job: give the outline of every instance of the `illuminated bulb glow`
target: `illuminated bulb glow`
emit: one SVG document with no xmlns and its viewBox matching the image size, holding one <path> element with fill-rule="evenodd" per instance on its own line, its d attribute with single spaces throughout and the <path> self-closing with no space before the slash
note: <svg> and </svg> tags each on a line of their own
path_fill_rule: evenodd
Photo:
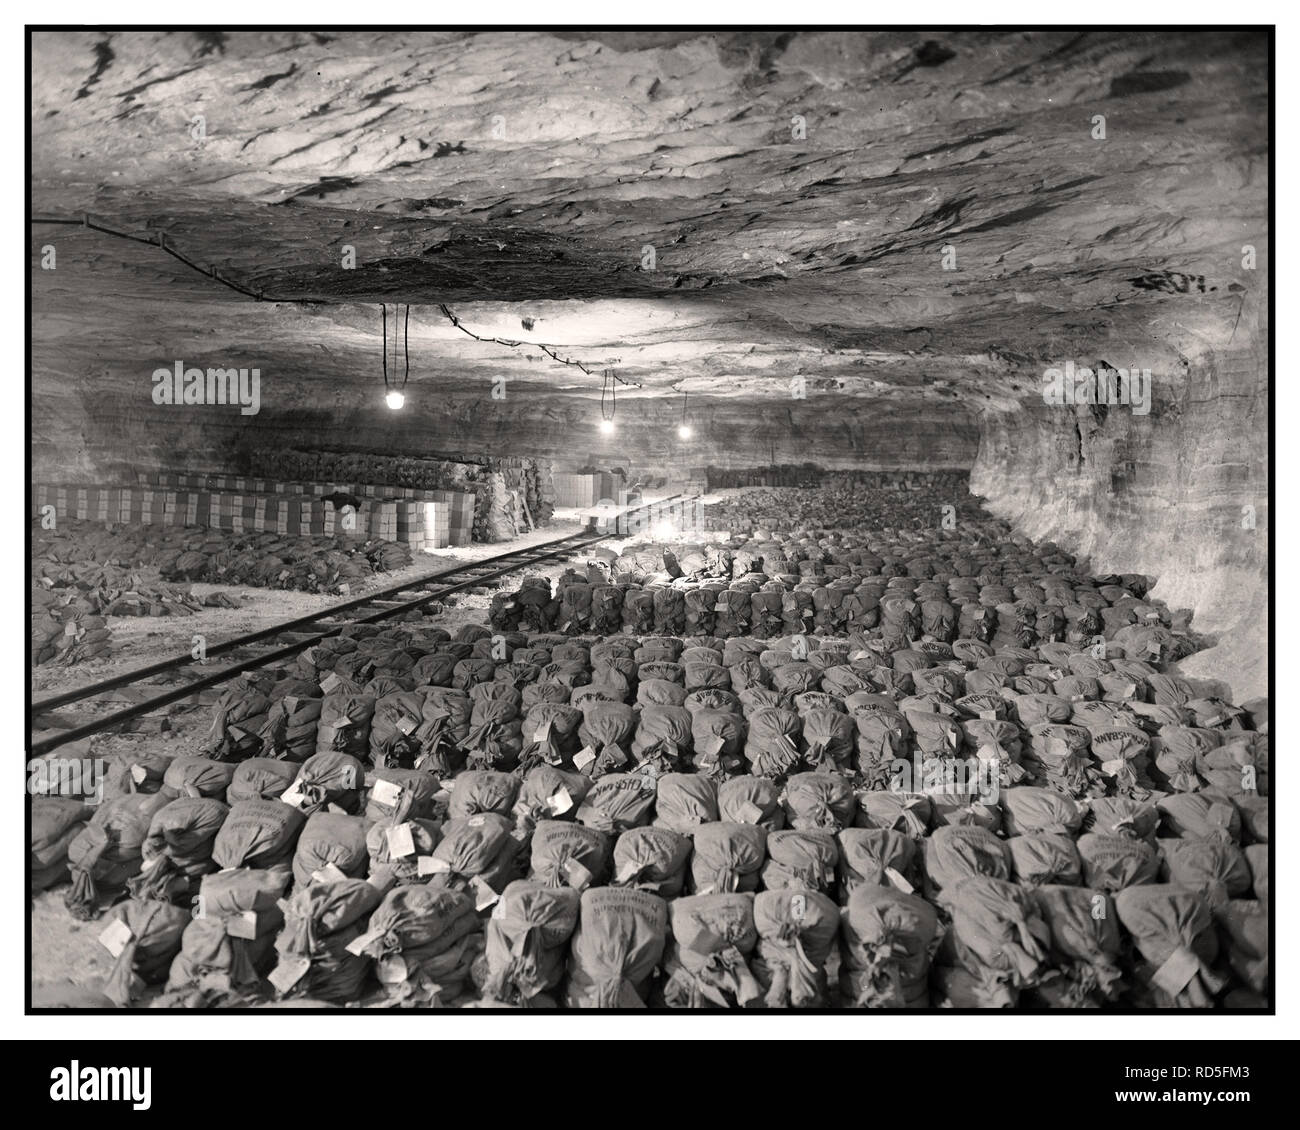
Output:
<svg viewBox="0 0 1300 1130">
<path fill-rule="evenodd" d="M 387 406 L 391 409 L 396 410 L 400 409 L 404 406 L 405 398 L 401 391 L 391 390 L 386 393 L 385 399 Z"/>
<path fill-rule="evenodd" d="M 602 419 L 599 426 L 601 433 L 607 435 L 613 434 L 615 429 L 613 421 L 608 419 Z"/>
<path fill-rule="evenodd" d="M 690 439 L 693 433 L 691 426 L 687 424 L 681 424 L 678 429 L 678 435 L 682 440 Z"/>
</svg>

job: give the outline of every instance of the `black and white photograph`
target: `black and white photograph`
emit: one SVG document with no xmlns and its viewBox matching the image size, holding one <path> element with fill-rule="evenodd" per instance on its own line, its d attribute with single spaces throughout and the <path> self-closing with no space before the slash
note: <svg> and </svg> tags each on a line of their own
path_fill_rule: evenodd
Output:
<svg viewBox="0 0 1300 1130">
<path fill-rule="evenodd" d="M 912 1015 L 936 1038 L 994 1036 L 994 1012 L 1037 1017 L 1066 1039 L 1085 1036 L 1078 1014 L 1115 1013 L 1121 1035 L 1174 1011 L 1262 1025 L 1275 1016 L 1270 858 L 1273 27 L 995 24 L 980 25 L 745 25 L 549 26 L 26 26 L 26 421 L 28 650 L 24 819 L 28 848 L 21 1008 L 47 1031 L 117 1016 L 98 1036 L 154 1039 L 172 1014 L 199 1038 L 226 1013 L 258 1040 L 295 1021 L 352 1040 L 346 1015 L 378 1018 L 385 1037 L 454 1036 L 459 1013 L 549 1039 L 564 1016 L 613 1013 L 678 1038 L 724 1014 L 781 1039 L 800 1018 L 871 1023 L 878 1039 Z M 97 1063 L 55 1070 L 50 1100 L 109 1098 Z M 1174 1078 L 1215 1103 L 1249 1102 L 1249 1079 Z"/>
</svg>

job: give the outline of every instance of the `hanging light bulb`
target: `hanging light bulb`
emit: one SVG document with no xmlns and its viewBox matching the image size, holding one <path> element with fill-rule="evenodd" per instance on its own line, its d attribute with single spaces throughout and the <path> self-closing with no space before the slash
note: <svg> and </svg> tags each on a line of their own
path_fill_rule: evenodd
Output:
<svg viewBox="0 0 1300 1130">
<path fill-rule="evenodd" d="M 613 372 L 607 368 L 603 373 L 603 381 L 600 406 L 602 419 L 599 424 L 599 429 L 602 434 L 608 436 L 613 434 L 615 430 L 614 419 L 616 408 L 616 389 L 613 379 Z"/>
<path fill-rule="evenodd" d="M 687 392 L 683 389 L 682 410 L 682 419 L 677 431 L 679 438 L 683 440 L 689 440 L 693 434 L 693 429 L 688 421 L 687 410 Z"/>
<path fill-rule="evenodd" d="M 404 358 L 404 371 L 400 388 L 391 386 L 388 371 L 387 305 L 381 304 L 383 345 L 382 368 L 385 390 L 385 402 L 390 410 L 399 410 L 404 407 L 405 397 L 401 389 L 404 388 L 409 378 L 409 353 L 408 340 L 409 318 L 409 303 L 406 307 L 402 328 L 402 346 Z M 396 341 L 394 341 L 394 351 L 396 351 Z M 396 363 L 396 354 L 393 359 Z"/>
</svg>

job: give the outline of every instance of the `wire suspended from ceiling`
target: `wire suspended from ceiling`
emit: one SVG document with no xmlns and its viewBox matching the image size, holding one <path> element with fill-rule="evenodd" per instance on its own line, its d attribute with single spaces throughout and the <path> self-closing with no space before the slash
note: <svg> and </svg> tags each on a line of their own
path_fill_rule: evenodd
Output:
<svg viewBox="0 0 1300 1130">
<path fill-rule="evenodd" d="M 452 324 L 463 333 L 477 341 L 496 344 L 511 348 L 535 347 L 558 363 L 577 368 L 586 375 L 595 376 L 596 371 L 575 359 L 560 356 L 554 349 L 542 343 L 524 342 L 477 334 L 465 327 L 458 317 L 444 304 L 439 304 L 439 309 Z M 629 387 L 644 388 L 641 383 L 620 376 L 613 369 L 606 369 L 602 372 L 618 383 Z"/>
<path fill-rule="evenodd" d="M 395 304 L 394 317 L 395 328 L 393 346 L 393 380 L 390 384 L 388 364 L 388 325 L 387 304 L 381 304 L 382 324 L 382 366 L 386 401 L 390 408 L 397 409 L 404 405 L 404 392 L 409 376 L 409 304 L 405 305 L 402 317 L 401 346 L 403 357 L 403 372 L 401 384 L 396 386 L 397 354 L 397 342 L 396 325 L 399 304 Z"/>
</svg>

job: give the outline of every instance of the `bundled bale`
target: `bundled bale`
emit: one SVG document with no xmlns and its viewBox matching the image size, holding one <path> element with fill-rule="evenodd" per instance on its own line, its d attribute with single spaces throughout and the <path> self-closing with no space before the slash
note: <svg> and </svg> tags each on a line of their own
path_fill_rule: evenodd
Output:
<svg viewBox="0 0 1300 1130">
<path fill-rule="evenodd" d="M 247 759 L 237 766 L 225 793 L 227 804 L 234 804 L 240 801 L 258 799 L 278 799 L 289 787 L 297 776 L 298 768 L 293 762 L 264 757 Z"/>
<path fill-rule="evenodd" d="M 212 858 L 221 869 L 250 868 L 261 870 L 278 869 L 288 873 L 298 837 L 306 821 L 306 816 L 298 809 L 275 800 L 248 800 L 233 804 L 213 844 Z"/>
<path fill-rule="evenodd" d="M 340 1003 L 358 999 L 372 963 L 369 954 L 354 951 L 353 945 L 365 932 L 365 921 L 385 897 L 378 888 L 361 879 L 345 879 L 316 883 L 301 889 L 283 905 L 285 924 L 274 945 L 279 958 L 268 979 L 281 999 L 302 997 Z"/>
<path fill-rule="evenodd" d="M 528 879 L 552 887 L 569 886 L 580 893 L 589 886 L 603 884 L 608 874 L 611 851 L 609 839 L 604 833 L 580 824 L 554 820 L 542 820 L 536 825 L 531 844 L 531 866 Z"/>
<path fill-rule="evenodd" d="M 1219 950 L 1213 918 L 1204 897 L 1195 891 L 1163 883 L 1128 887 L 1116 894 L 1115 903 L 1120 923 L 1132 939 L 1140 958 L 1132 971 L 1138 987 L 1148 995 L 1155 1007 L 1203 1008 L 1212 1006 L 1214 997 L 1224 986 L 1224 979 L 1212 967 Z"/>
<path fill-rule="evenodd" d="M 217 869 L 211 857 L 215 839 L 230 810 L 226 804 L 216 799 L 183 797 L 169 803 L 154 813 L 147 835 L 142 845 L 141 873 L 128 880 L 128 887 L 133 897 L 140 900 L 152 899 L 188 903 L 191 892 L 196 890 L 202 876 Z"/>
<path fill-rule="evenodd" d="M 472 709 L 470 729 L 465 739 L 464 746 L 470 769 L 509 771 L 517 766 L 523 747 L 523 732 L 519 717 L 519 700 L 515 691 L 515 697 L 480 697 L 475 701 Z M 499 688 L 504 684 L 493 684 Z"/>
<path fill-rule="evenodd" d="M 1011 869 L 1011 854 L 1006 843 L 984 828 L 973 825 L 948 825 L 937 829 L 923 843 L 927 897 L 941 904 L 947 903 L 951 890 L 960 890 L 964 880 L 974 876 L 985 876 L 1000 880 L 1009 879 Z"/>
<path fill-rule="evenodd" d="M 520 785 L 518 797 L 511 811 L 515 824 L 517 837 L 522 839 L 532 835 L 534 829 L 540 821 L 550 819 L 573 820 L 578 807 L 585 798 L 591 786 L 591 781 L 580 773 L 561 770 L 544 764 L 528 771 Z"/>
<path fill-rule="evenodd" d="M 260 733 L 262 741 L 262 752 L 265 757 L 300 763 L 316 751 L 318 729 L 323 703 L 318 690 L 313 693 L 292 693 L 273 698 L 267 712 L 266 721 Z"/>
<path fill-rule="evenodd" d="M 455 819 L 463 819 L 482 813 L 492 813 L 502 816 L 509 816 L 519 796 L 520 781 L 516 775 L 488 770 L 471 770 L 456 776 L 448 805 L 449 816 Z"/>
<path fill-rule="evenodd" d="M 67 880 L 69 876 L 68 849 L 96 810 L 79 798 L 56 796 L 34 796 L 31 801 L 30 842 L 30 889 L 33 894 Z"/>
<path fill-rule="evenodd" d="M 1234 899 L 1214 912 L 1219 933 L 1221 951 L 1225 952 L 1227 966 L 1246 987 L 1260 994 L 1267 994 L 1270 982 L 1269 906 L 1267 902 L 1247 899 Z"/>
<path fill-rule="evenodd" d="M 579 823 L 602 832 L 615 835 L 650 822 L 656 796 L 656 779 L 648 774 L 606 773 L 596 781 L 579 807 L 575 818 Z"/>
<path fill-rule="evenodd" d="M 658 778 L 657 785 L 655 826 L 666 828 L 690 836 L 699 825 L 716 821 L 718 816 L 716 787 L 708 777 L 695 774 L 668 773 Z"/>
<path fill-rule="evenodd" d="M 1158 840 L 1161 854 L 1160 880 L 1201 892 L 1213 911 L 1218 911 L 1231 899 L 1241 899 L 1249 896 L 1251 889 L 1251 874 L 1245 855 L 1237 845 L 1213 840 L 1181 839 Z"/>
<path fill-rule="evenodd" d="M 278 904 L 290 877 L 287 871 L 232 869 L 203 876 L 191 923 L 185 927 L 180 948 L 170 967 L 166 988 L 169 993 L 201 992 L 196 1004 L 256 989 L 275 961 L 274 941 L 285 920 Z"/>
<path fill-rule="evenodd" d="M 693 752 L 692 761 L 697 772 L 719 783 L 742 769 L 743 763 L 742 755 L 746 731 L 743 718 L 729 710 L 715 709 L 692 709 L 689 696 L 685 705 L 691 716 L 691 743 Z"/>
<path fill-rule="evenodd" d="M 468 696 L 464 692 L 448 687 L 434 686 L 425 689 L 420 725 L 415 733 L 419 746 L 419 752 L 414 763 L 415 768 L 441 777 L 451 776 L 464 767 L 466 760 L 464 745 L 469 735 L 473 708 Z"/>
<path fill-rule="evenodd" d="M 690 837 L 664 827 L 650 826 L 631 828 L 621 833 L 614 845 L 612 885 L 630 886 L 670 899 L 676 898 L 681 892 L 685 882 L 687 866 L 694 848 Z"/>
<path fill-rule="evenodd" d="M 422 752 L 420 730 L 424 722 L 425 695 L 414 691 L 397 691 L 378 698 L 375 702 L 368 740 L 371 763 L 377 768 L 411 769 Z"/>
<path fill-rule="evenodd" d="M 888 887 L 862 884 L 852 893 L 841 917 L 841 956 L 840 988 L 842 1003 L 849 1008 L 925 1008 L 929 1005 L 928 980 L 932 946 L 940 927 L 935 909 L 921 897 Z"/>
<path fill-rule="evenodd" d="M 486 926 L 485 956 L 487 969 L 483 995 L 490 1000 L 536 1007 L 539 1000 L 547 1003 L 563 978 L 565 961 L 570 939 L 577 925 L 581 900 L 580 892 L 568 886 L 556 887 L 528 880 L 516 880 L 505 888 Z"/>
<path fill-rule="evenodd" d="M 795 712 L 775 706 L 761 706 L 748 715 L 748 732 L 743 752 L 753 774 L 780 781 L 797 769 L 801 761 L 798 743 L 802 730 L 802 721 Z"/>
<path fill-rule="evenodd" d="M 376 979 L 383 985 L 388 1004 L 403 1007 L 438 1007 L 460 996 L 470 978 L 473 963 L 483 951 L 482 925 L 472 899 L 462 892 L 429 886 L 403 885 L 389 891 L 371 915 L 365 932 L 349 943 L 347 950 L 373 960 Z"/>
<path fill-rule="evenodd" d="M 142 849 L 154 815 L 172 800 L 165 793 L 150 794 L 129 794 L 107 800 L 99 806 L 84 827 L 68 844 L 67 863 L 71 879 L 71 887 L 64 897 L 64 903 L 73 917 L 85 920 L 97 917 L 101 896 L 115 896 L 124 889 L 129 879 L 139 873 L 142 862 Z"/>
<path fill-rule="evenodd" d="M 424 882 L 432 872 L 431 856 L 442 835 L 442 823 L 438 820 L 419 818 L 401 818 L 394 816 L 374 821 L 365 831 L 365 843 L 368 856 L 370 881 L 383 888 Z"/>
<path fill-rule="evenodd" d="M 366 756 L 369 751 L 370 732 L 375 706 L 375 697 L 365 694 L 338 692 L 324 695 L 317 727 L 316 753 L 338 752 L 350 754 L 357 758 Z"/>
<path fill-rule="evenodd" d="M 169 763 L 163 778 L 161 792 L 169 797 L 205 797 L 219 799 L 226 797 L 237 770 L 236 765 L 199 757 L 176 757 Z"/>
<path fill-rule="evenodd" d="M 875 828 L 854 828 L 842 829 L 838 834 L 839 854 L 838 870 L 840 903 L 846 904 L 853 891 L 860 886 L 892 886 L 906 893 L 913 893 L 917 885 L 920 855 L 916 840 L 900 831 Z"/>
<path fill-rule="evenodd" d="M 1050 930 L 1049 961 L 1061 976 L 1046 980 L 1032 991 L 1036 1000 L 1054 1008 L 1084 1008 L 1101 1007 L 1118 996 L 1123 986 L 1123 972 L 1121 968 L 1121 935 L 1112 900 L 1106 894 L 1080 887 L 1047 884 L 1037 888 L 1034 897 Z"/>
<path fill-rule="evenodd" d="M 650 979 L 663 954 L 667 924 L 667 903 L 657 896 L 635 888 L 590 888 L 582 894 L 578 923 L 570 949 L 566 1003 L 570 1008 L 644 1008 Z"/>
<path fill-rule="evenodd" d="M 1082 880 L 1082 865 L 1073 840 L 1068 834 L 1031 833 L 1010 838 L 1006 845 L 1010 852 L 1012 877 L 1022 886 L 1035 887 L 1047 884 L 1078 885 Z"/>
<path fill-rule="evenodd" d="M 443 837 L 433 851 L 428 867 L 432 874 L 429 885 L 457 890 L 469 890 L 474 897 L 476 909 L 481 910 L 493 904 L 508 882 L 517 877 L 519 842 L 511 836 L 512 824 L 508 818 L 495 813 L 481 812 L 468 817 L 450 819 L 443 829 Z"/>
<path fill-rule="evenodd" d="M 330 865 L 347 878 L 364 878 L 370 862 L 366 839 L 367 827 L 364 818 L 338 813 L 319 811 L 309 817 L 298 838 L 292 862 L 292 873 L 298 890 L 314 882 L 316 872 L 329 872 Z"/>
<path fill-rule="evenodd" d="M 665 948 L 663 967 L 665 978 L 662 991 L 664 1004 L 671 1008 L 745 1008 L 761 999 L 762 990 L 748 965 L 759 938 L 754 922 L 753 895 L 717 893 L 677 898 L 667 905 L 671 936 Z"/>
<path fill-rule="evenodd" d="M 764 864 L 761 874 L 762 885 L 768 890 L 808 890 L 834 894 L 836 885 L 836 868 L 839 861 L 839 847 L 835 836 L 829 831 L 785 830 L 770 833 L 767 838 L 768 861 Z"/>
<path fill-rule="evenodd" d="M 573 706 L 559 703 L 539 702 L 528 709 L 523 725 L 524 748 L 520 760 L 520 767 L 528 770 L 537 765 L 559 766 L 579 751 L 578 731 L 583 719 L 582 712 Z"/>
<path fill-rule="evenodd" d="M 365 778 L 364 767 L 358 759 L 344 752 L 328 751 L 315 754 L 300 765 L 294 781 L 280 796 L 280 801 L 309 815 L 330 806 L 349 813 L 356 811 L 359 806 Z"/>
<path fill-rule="evenodd" d="M 680 705 L 648 705 L 643 707 L 632 744 L 631 752 L 639 769 L 657 776 L 676 772 L 691 758 L 692 718 L 690 712 Z M 642 690 L 649 684 L 642 682 Z"/>
<path fill-rule="evenodd" d="M 827 967 L 840 926 L 840 914 L 834 901 L 818 890 L 791 888 L 758 892 L 754 902 L 754 921 L 760 939 L 750 966 L 764 994 L 764 1005 L 768 1008 L 824 1008 L 829 1002 Z"/>
<path fill-rule="evenodd" d="M 826 831 L 833 834 L 853 823 L 857 809 L 857 799 L 849 780 L 837 773 L 827 772 L 797 773 L 788 779 L 781 800 L 788 827 L 801 831 Z"/>
<path fill-rule="evenodd" d="M 701 826 L 696 830 L 691 865 L 692 894 L 730 893 L 752 891 L 757 888 L 766 850 L 767 831 L 761 825 L 720 822 Z"/>
<path fill-rule="evenodd" d="M 1001 879 L 980 875 L 960 880 L 949 889 L 948 898 L 953 922 L 940 947 L 942 964 L 963 974 L 963 987 L 974 1007 L 989 1008 L 1015 1007 L 1021 990 L 1037 986 L 1049 973 L 1047 944 L 1051 934 L 1031 893 Z M 955 1005 L 956 1001 L 948 992 L 947 999 Z"/>
<path fill-rule="evenodd" d="M 182 934 L 191 921 L 189 911 L 166 902 L 152 899 L 142 900 L 133 898 L 114 907 L 109 916 L 109 924 L 100 935 L 100 940 L 116 960 L 104 986 L 104 995 L 120 1007 L 128 1007 L 143 995 L 147 986 L 165 982 L 173 958 L 180 950 Z"/>
<path fill-rule="evenodd" d="M 204 744 L 205 751 L 215 760 L 236 761 L 259 755 L 262 750 L 262 730 L 266 723 L 271 704 L 267 695 L 246 680 L 241 679 L 224 692 L 214 708 L 213 720 Z"/>
<path fill-rule="evenodd" d="M 440 785 L 439 779 L 420 770 L 396 769 L 376 769 L 367 774 L 364 813 L 366 821 L 399 822 L 409 817 L 424 818 L 433 816 Z"/>
<path fill-rule="evenodd" d="M 933 817 L 933 805 L 930 797 L 923 793 L 887 791 L 870 791 L 857 794 L 858 809 L 855 815 L 855 825 L 859 827 L 895 830 L 917 838 L 924 837 L 930 828 Z"/>
</svg>

